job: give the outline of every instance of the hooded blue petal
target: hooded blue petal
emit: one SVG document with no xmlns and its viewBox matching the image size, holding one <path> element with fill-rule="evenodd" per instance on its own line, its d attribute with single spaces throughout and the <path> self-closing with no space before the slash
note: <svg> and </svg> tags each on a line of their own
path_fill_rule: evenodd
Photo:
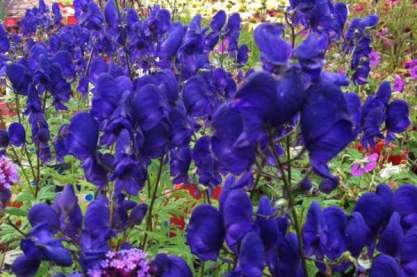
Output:
<svg viewBox="0 0 417 277">
<path fill-rule="evenodd" d="M 192 253 L 196 255 L 201 261 L 216 260 L 223 243 L 225 233 L 221 213 L 209 205 L 201 205 L 194 209 L 187 227 L 187 242 L 191 249 Z"/>
<path fill-rule="evenodd" d="M 7 66 L 6 72 L 7 76 L 12 84 L 13 88 L 14 89 L 16 93 L 26 95 L 29 87 L 32 81 L 32 77 L 29 72 L 27 68 L 23 65 L 16 63 Z"/>
<path fill-rule="evenodd" d="M 354 212 L 346 228 L 346 237 L 348 245 L 348 249 L 353 257 L 359 257 L 360 253 L 361 253 L 363 248 L 370 243 L 370 230 L 361 214 L 358 212 Z"/>
<path fill-rule="evenodd" d="M 12 272 L 17 275 L 15 276 L 22 277 L 34 276 L 37 272 L 41 262 L 41 260 L 34 257 L 35 258 L 30 258 L 24 255 L 21 255 L 14 260 L 12 267 Z"/>
<path fill-rule="evenodd" d="M 79 159 L 83 160 L 93 155 L 96 150 L 97 143 L 98 139 L 98 124 L 91 114 L 84 112 L 82 112 L 77 114 L 73 117 L 69 126 L 68 136 L 67 136 L 66 140 L 68 152 L 73 155 Z"/>
<path fill-rule="evenodd" d="M 409 276 L 416 276 L 417 272 L 417 268 L 416 264 L 417 258 L 417 253 L 415 249 L 416 249 L 417 245 L 417 227 L 413 227 L 415 228 L 410 229 L 405 235 L 400 245 L 400 257 L 402 265 L 404 270 L 408 275 Z"/>
<path fill-rule="evenodd" d="M 154 271 L 155 277 L 192 277 L 193 275 L 190 269 L 186 263 L 182 258 L 175 256 L 171 256 L 164 254 L 158 254 L 152 263 L 152 268 L 156 269 Z"/>
<path fill-rule="evenodd" d="M 10 141 L 11 144 L 18 147 L 22 145 L 26 142 L 26 135 L 25 130 L 22 124 L 15 122 L 9 126 L 8 130 Z"/>
<path fill-rule="evenodd" d="M 369 276 L 372 277 L 404 277 L 404 274 L 400 266 L 396 260 L 392 257 L 387 255 L 379 255 L 378 257 L 373 260 L 371 270 L 370 268 Z"/>
<path fill-rule="evenodd" d="M 265 264 L 264 257 L 265 253 L 261 238 L 257 232 L 249 232 L 243 239 L 240 248 L 238 259 L 238 268 L 240 268 L 244 276 L 248 276 L 259 277 L 263 276 L 264 262 Z"/>
<path fill-rule="evenodd" d="M 394 257 L 399 253 L 400 248 L 400 244 L 403 238 L 403 230 L 401 226 L 401 220 L 400 215 L 396 212 L 394 212 L 391 217 L 386 227 L 382 233 L 381 233 L 378 246 L 378 250 L 381 252 Z"/>
<path fill-rule="evenodd" d="M 266 248 L 271 248 L 275 246 L 278 242 L 279 238 L 279 232 L 278 223 L 276 219 L 274 214 L 275 210 L 272 206 L 270 201 L 267 196 L 262 196 L 260 200 L 258 205 L 258 209 L 256 215 L 256 223 L 259 227 L 260 231 L 260 235 L 264 244 Z"/>
<path fill-rule="evenodd" d="M 324 64 L 324 59 L 325 53 L 328 47 L 329 41 L 328 36 L 324 33 L 319 34 L 314 32 L 312 32 L 294 51 L 294 55 L 299 61 L 303 69 L 310 74 L 313 78 L 317 80 L 320 76 L 321 70 Z"/>
<path fill-rule="evenodd" d="M 29 210 L 28 217 L 29 221 L 33 227 L 46 223 L 52 230 L 58 230 L 59 226 L 60 226 L 59 221 L 58 215 L 55 210 L 48 205 L 43 203 L 40 203 L 35 205 Z"/>
<path fill-rule="evenodd" d="M 391 216 L 391 212 L 388 206 L 389 204 L 381 196 L 374 193 L 369 192 L 362 195 L 359 199 L 354 209 L 354 211 L 361 213 L 366 223 L 375 234 L 377 233 L 379 229 L 383 227 L 387 222 Z"/>
<path fill-rule="evenodd" d="M 282 36 L 284 28 L 283 25 L 277 24 L 267 23 L 263 23 L 256 28 L 254 32 L 254 37 L 261 54 L 261 59 L 265 64 L 269 66 L 286 65 L 291 55 L 291 46 L 286 41 L 282 39 Z"/>
<path fill-rule="evenodd" d="M 403 132 L 408 128 L 410 124 L 408 103 L 406 101 L 400 100 L 393 100 L 389 105 L 387 111 L 386 124 L 386 128 L 391 132 L 395 133 L 399 133 Z"/>
<path fill-rule="evenodd" d="M 337 207 L 328 207 L 323 210 L 323 216 L 325 219 L 328 231 L 326 235 L 327 235 L 327 240 L 325 244 L 325 249 L 326 249 L 325 253 L 330 259 L 334 259 L 339 258 L 341 254 L 347 250 L 347 244 L 345 235 L 345 231 L 347 224 L 347 220 L 346 216 L 341 208 Z"/>
<path fill-rule="evenodd" d="M 411 214 L 417 214 L 417 187 L 413 185 L 405 184 L 404 184 L 395 192 L 393 201 L 394 203 L 395 211 L 396 211 L 403 217 L 404 217 Z"/>
<path fill-rule="evenodd" d="M 66 185 L 61 193 L 57 195 L 54 202 L 52 207 L 58 214 L 60 222 L 60 227 L 62 232 L 67 235 L 71 237 L 76 237 L 81 229 L 82 221 L 82 214 L 81 209 L 78 203 L 78 199 L 75 194 L 74 189 L 72 185 Z"/>
<path fill-rule="evenodd" d="M 226 230 L 226 241 L 229 246 L 232 250 L 236 251 L 237 245 L 243 238 L 247 233 L 251 231 L 252 227 L 252 204 L 249 197 L 245 191 L 241 190 L 231 190 L 223 200 L 221 204 L 221 212 L 223 216 L 224 223 Z"/>
<path fill-rule="evenodd" d="M 203 116 L 208 114 L 212 110 L 211 106 L 210 95 L 205 80 L 200 76 L 196 76 L 189 79 L 185 84 L 183 91 L 183 96 L 184 104 L 186 108 L 188 113 L 192 116 Z"/>
<path fill-rule="evenodd" d="M 213 152 L 216 156 L 220 164 L 228 171 L 236 175 L 238 175 L 249 169 L 255 159 L 255 145 L 249 145 L 240 147 L 235 145 L 238 139 L 244 131 L 244 120 L 240 112 L 235 108 L 231 107 L 228 105 L 222 105 L 216 112 L 213 117 L 213 125 L 215 133 L 212 139 L 212 146 Z"/>
</svg>

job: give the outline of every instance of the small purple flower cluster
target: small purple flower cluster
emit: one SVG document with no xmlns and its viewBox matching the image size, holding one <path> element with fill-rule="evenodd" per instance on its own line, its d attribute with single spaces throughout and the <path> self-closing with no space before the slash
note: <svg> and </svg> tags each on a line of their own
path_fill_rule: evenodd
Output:
<svg viewBox="0 0 417 277">
<path fill-rule="evenodd" d="M 10 159 L 5 156 L 0 156 L 0 208 L 7 202 L 10 200 L 11 194 L 10 190 L 13 184 L 15 184 L 19 182 L 19 176 L 17 167 Z"/>
<path fill-rule="evenodd" d="M 139 249 L 131 248 L 133 249 L 121 250 L 117 252 L 113 251 L 109 251 L 106 255 L 106 259 L 102 261 L 99 265 L 99 267 L 88 271 L 88 275 L 92 277 L 136 277 L 150 277 L 150 270 L 151 268 L 146 253 Z"/>
<path fill-rule="evenodd" d="M 408 71 L 412 79 L 417 79 L 417 59 L 413 59 L 413 60 L 406 62 L 405 67 Z"/>
</svg>

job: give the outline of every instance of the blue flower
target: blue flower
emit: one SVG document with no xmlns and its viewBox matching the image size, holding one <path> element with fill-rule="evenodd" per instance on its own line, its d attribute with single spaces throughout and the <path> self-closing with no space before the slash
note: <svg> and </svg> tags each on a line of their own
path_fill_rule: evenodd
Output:
<svg viewBox="0 0 417 277">
<path fill-rule="evenodd" d="M 273 70 L 277 66 L 286 66 L 291 55 L 291 46 L 286 41 L 281 38 L 282 34 L 283 34 L 284 26 L 279 24 L 263 23 L 255 29 L 254 36 L 256 43 L 260 50 L 261 55 L 261 59 L 266 69 Z"/>
<path fill-rule="evenodd" d="M 97 145 L 99 129 L 97 121 L 93 117 L 90 113 L 82 112 L 75 115 L 72 119 L 70 124 L 68 128 L 68 134 L 66 138 L 66 146 L 69 154 L 71 154 L 81 160 L 84 160 L 90 157 L 95 153 Z"/>
<path fill-rule="evenodd" d="M 187 146 L 176 148 L 170 151 L 170 171 L 171 175 L 173 178 L 173 183 L 175 184 L 184 183 L 188 183 L 188 172 L 190 167 L 192 156 L 191 149 Z"/>
<path fill-rule="evenodd" d="M 32 77 L 27 67 L 19 63 L 14 63 L 9 65 L 8 64 L 6 71 L 7 76 L 12 84 L 14 90 L 17 94 L 26 95 L 29 93 L 27 92 L 29 87 L 32 82 Z"/>
<path fill-rule="evenodd" d="M 355 137 L 353 130 L 353 126 L 344 96 L 339 87 L 327 81 L 324 80 L 310 87 L 307 98 L 301 113 L 301 127 L 303 139 L 309 154 L 312 166 L 315 172 L 323 178 L 328 179 L 333 183 L 337 183 L 337 178 L 331 175 L 326 164 L 348 145 Z M 325 191 L 329 191 L 335 187 L 331 185 Z M 327 186 L 322 187 L 327 188 Z"/>
<path fill-rule="evenodd" d="M 251 201 L 247 193 L 242 190 L 236 189 L 227 193 L 225 197 L 221 199 L 221 206 L 220 210 L 222 214 L 223 218 L 224 225 L 226 230 L 226 241 L 229 247 L 235 252 L 237 252 L 238 246 L 241 241 L 245 236 L 245 235 L 251 231 L 253 226 L 252 218 L 253 214 Z"/>
<path fill-rule="evenodd" d="M 192 277 L 193 275 L 189 267 L 186 263 L 182 258 L 176 256 L 172 256 L 164 254 L 158 254 L 155 258 L 152 263 L 152 268 L 156 269 L 154 273 L 156 277 Z"/>
<path fill-rule="evenodd" d="M 192 253 L 194 254 L 203 261 L 210 260 L 216 260 L 222 247 L 225 234 L 222 217 L 221 213 L 211 206 L 209 205 L 201 205 L 194 209 L 187 227 L 187 242 L 190 246 Z"/>
<path fill-rule="evenodd" d="M 72 262 L 70 251 L 63 247 L 61 241 L 54 238 L 53 234 L 49 229 L 49 224 L 39 224 L 33 228 L 27 238 L 21 241 L 21 248 L 24 254 L 16 259 L 13 264 L 12 268 L 17 275 L 24 276 L 31 273 L 36 272 L 41 260 L 51 261 L 60 266 L 70 266 Z"/>
</svg>

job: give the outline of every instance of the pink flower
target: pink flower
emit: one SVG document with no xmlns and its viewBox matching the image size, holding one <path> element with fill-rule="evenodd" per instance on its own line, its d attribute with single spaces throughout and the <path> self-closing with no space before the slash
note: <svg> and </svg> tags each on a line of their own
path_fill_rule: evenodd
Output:
<svg viewBox="0 0 417 277">
<path fill-rule="evenodd" d="M 379 53 L 375 51 L 371 51 L 370 55 L 369 56 L 370 60 L 370 64 L 371 68 L 373 68 L 377 67 L 380 63 L 381 58 L 380 57 Z"/>
<path fill-rule="evenodd" d="M 354 5 L 353 8 L 355 12 L 359 12 L 359 13 L 363 11 L 364 11 L 365 7 L 366 6 L 362 3 L 358 3 Z"/>
<path fill-rule="evenodd" d="M 393 6 L 399 4 L 400 1 L 398 0 L 387 0 L 386 3 L 390 4 L 388 5 L 392 7 Z"/>
<path fill-rule="evenodd" d="M 400 77 L 402 76 L 396 75 L 394 80 L 393 89 L 394 92 L 403 92 L 405 84 L 402 78 Z"/>
<path fill-rule="evenodd" d="M 351 172 L 352 176 L 361 176 L 372 171 L 373 170 L 377 167 L 377 163 L 379 155 L 376 153 L 374 153 L 370 155 L 359 161 L 354 163 L 351 168 Z"/>
</svg>

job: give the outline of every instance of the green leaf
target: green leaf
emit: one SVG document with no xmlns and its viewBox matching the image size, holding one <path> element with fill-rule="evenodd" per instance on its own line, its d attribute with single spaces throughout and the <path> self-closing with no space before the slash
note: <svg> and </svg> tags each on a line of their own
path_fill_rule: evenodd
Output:
<svg viewBox="0 0 417 277">
<path fill-rule="evenodd" d="M 7 214 L 20 217 L 26 217 L 27 215 L 27 211 L 21 208 L 9 207 L 8 206 L 5 210 L 6 214 Z"/>
<path fill-rule="evenodd" d="M 21 192 L 16 196 L 15 201 L 18 202 L 30 202 L 34 200 L 34 198 L 33 194 L 28 191 L 23 191 Z"/>
</svg>

